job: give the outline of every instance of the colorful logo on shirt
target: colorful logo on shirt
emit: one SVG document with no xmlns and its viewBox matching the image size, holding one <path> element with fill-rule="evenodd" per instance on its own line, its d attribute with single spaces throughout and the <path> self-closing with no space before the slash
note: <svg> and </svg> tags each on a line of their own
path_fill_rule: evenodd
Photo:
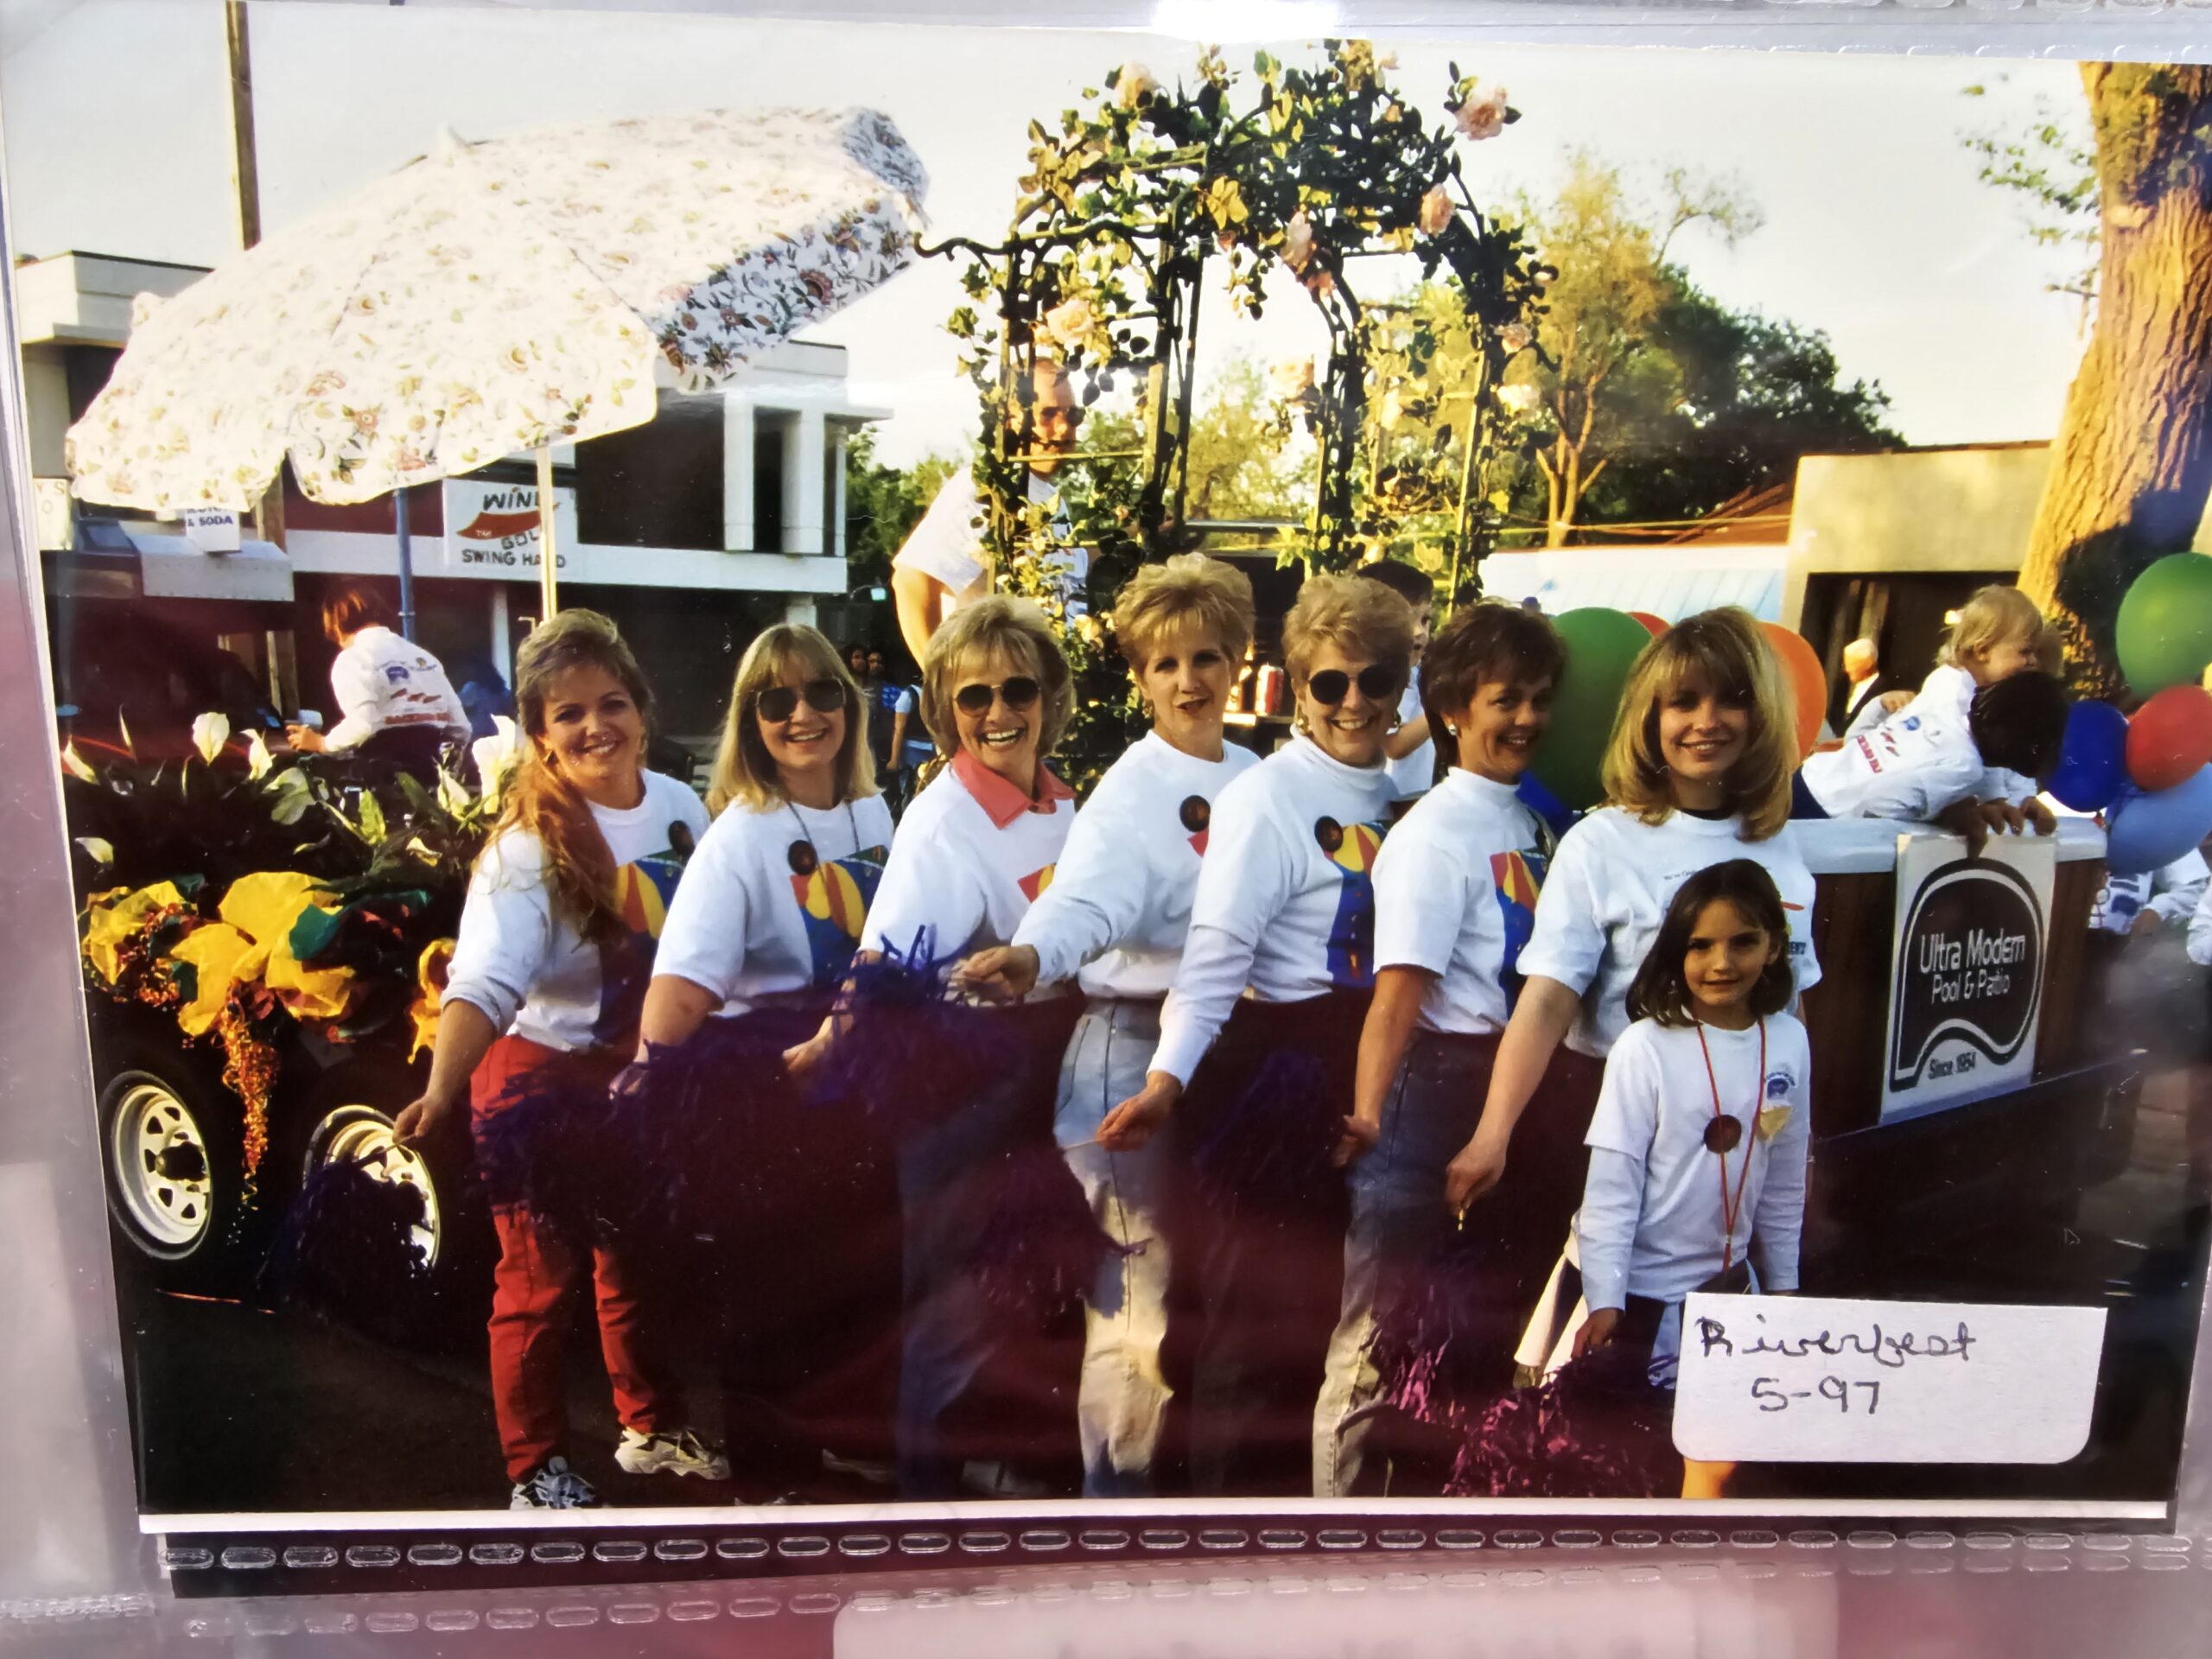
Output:
<svg viewBox="0 0 2212 1659">
<path fill-rule="evenodd" d="M 1050 864 L 1019 879 L 1018 885 L 1027 899 L 1033 903 L 1051 886 L 1057 865 Z"/>
<path fill-rule="evenodd" d="M 1363 988 L 1374 984 L 1374 894 L 1371 872 L 1388 827 L 1372 823 L 1344 826 L 1326 816 L 1315 822 L 1315 841 L 1340 872 L 1338 906 L 1327 944 L 1327 967 L 1332 982 L 1341 987 Z"/>
<path fill-rule="evenodd" d="M 614 883 L 615 907 L 626 931 L 623 938 L 601 943 L 601 1006 L 594 1027 L 594 1042 L 605 1046 L 624 1043 L 637 1028 L 657 947 L 683 868 L 683 861 L 671 852 L 648 855 L 617 868 Z"/>
<path fill-rule="evenodd" d="M 791 887 L 808 942 L 814 984 L 834 984 L 847 972 L 882 873 L 887 849 L 879 847 L 863 849 L 848 857 L 822 862 L 811 842 L 802 840 L 791 842 L 787 852 Z"/>
<path fill-rule="evenodd" d="M 1202 796 L 1193 795 L 1184 798 L 1179 809 L 1179 821 L 1188 833 L 1188 839 L 1195 852 L 1202 858 L 1205 854 L 1210 830 L 1211 809 L 1209 802 Z"/>
<path fill-rule="evenodd" d="M 1517 970 L 1517 957 L 1532 935 L 1535 910 L 1548 863 L 1541 855 L 1531 852 L 1509 851 L 1492 855 L 1490 861 L 1496 895 L 1501 912 L 1504 938 L 1500 982 L 1505 990 L 1509 1008 L 1515 1003 L 1523 981 Z"/>
</svg>

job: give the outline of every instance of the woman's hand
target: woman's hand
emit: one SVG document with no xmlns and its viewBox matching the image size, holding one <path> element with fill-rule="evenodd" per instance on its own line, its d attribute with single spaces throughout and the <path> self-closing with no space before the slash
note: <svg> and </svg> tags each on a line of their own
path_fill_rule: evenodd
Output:
<svg viewBox="0 0 2212 1659">
<path fill-rule="evenodd" d="M 951 972 L 951 980 L 963 988 L 989 1001 L 1014 1001 L 1027 995 L 1037 985 L 1040 964 L 1037 951 L 1031 946 L 1006 945 L 988 948 L 971 955 L 956 964 Z"/>
<path fill-rule="evenodd" d="M 804 1084 L 817 1071 L 826 1058 L 835 1039 L 835 1016 L 824 1020 L 814 1035 L 785 1052 L 782 1058 L 788 1075 L 794 1084 Z"/>
<path fill-rule="evenodd" d="M 1379 1140 L 1381 1122 L 1356 1113 L 1342 1119 L 1339 1138 L 1332 1155 L 1332 1165 L 1339 1169 L 1347 1168 L 1373 1148 Z"/>
<path fill-rule="evenodd" d="M 1135 1151 L 1145 1146 L 1167 1117 L 1182 1092 L 1182 1084 L 1172 1073 L 1155 1071 L 1148 1073 L 1146 1084 L 1139 1092 L 1119 1103 L 1103 1121 L 1096 1140 L 1100 1147 L 1110 1151 Z"/>
<path fill-rule="evenodd" d="M 402 1109 L 393 1122 L 393 1137 L 399 1145 L 411 1149 L 448 1138 L 466 1116 L 459 1099 L 427 1093 Z"/>
<path fill-rule="evenodd" d="M 1623 1316 L 1622 1310 L 1608 1308 L 1592 1311 L 1575 1335 L 1571 1357 L 1580 1359 L 1611 1342 Z"/>
<path fill-rule="evenodd" d="M 288 724 L 286 728 L 287 741 L 291 749 L 302 753 L 323 752 L 327 747 L 322 734 L 313 728 L 298 724 Z"/>
<path fill-rule="evenodd" d="M 1447 1166 L 1446 1175 L 1446 1205 L 1455 1216 L 1463 1213 L 1469 1205 L 1498 1185 L 1506 1167 L 1506 1146 L 1486 1134 L 1479 1125 L 1472 1137 Z"/>
</svg>

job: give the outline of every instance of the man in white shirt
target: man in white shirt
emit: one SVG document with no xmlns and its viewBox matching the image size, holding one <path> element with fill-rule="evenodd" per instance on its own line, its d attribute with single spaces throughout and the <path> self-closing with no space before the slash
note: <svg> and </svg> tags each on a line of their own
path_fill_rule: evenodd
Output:
<svg viewBox="0 0 2212 1659">
<path fill-rule="evenodd" d="M 1394 803 L 1400 810 L 1427 793 L 1436 780 L 1436 752 L 1421 701 L 1421 664 L 1431 635 L 1431 615 L 1434 601 L 1434 581 L 1408 563 L 1383 557 L 1359 567 L 1358 575 L 1376 582 L 1405 600 L 1414 614 L 1412 671 L 1402 696 L 1398 712 L 1400 723 L 1386 741 L 1386 766 L 1393 785 Z"/>
<path fill-rule="evenodd" d="M 969 466 L 950 476 L 893 561 L 891 583 L 900 632 L 916 663 L 923 661 L 930 639 L 953 611 L 990 592 L 994 560 L 987 543 L 986 507 Z M 1071 381 L 1058 362 L 1039 358 L 1029 377 L 1032 392 L 1028 495 L 1032 503 L 1048 503 L 1055 493 L 1050 480 L 1076 446 L 1084 411 Z M 1088 552 L 1067 546 L 1050 560 L 1071 615 L 1077 614 L 1089 569 Z M 1018 430 L 1023 410 L 1018 399 L 1009 406 L 1010 423 Z"/>
</svg>

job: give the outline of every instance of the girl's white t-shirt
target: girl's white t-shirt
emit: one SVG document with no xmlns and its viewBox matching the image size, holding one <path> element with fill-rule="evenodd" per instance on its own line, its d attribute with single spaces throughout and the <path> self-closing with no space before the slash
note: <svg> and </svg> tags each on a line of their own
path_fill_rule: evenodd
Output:
<svg viewBox="0 0 2212 1659">
<path fill-rule="evenodd" d="M 1012 942 L 1037 949 L 1040 983 L 1074 976 L 1089 996 L 1157 999 L 1164 996 L 1173 982 L 1189 929 L 1196 887 L 1211 836 L 1212 806 L 1232 780 L 1260 762 L 1255 753 L 1233 744 L 1225 745 L 1222 760 L 1209 761 L 1185 753 L 1152 732 L 1130 747 L 1108 770 L 1076 816 L 1050 886 L 1023 916 Z"/>
<path fill-rule="evenodd" d="M 709 821 L 704 804 L 687 784 L 648 772 L 640 805 L 620 811 L 594 805 L 590 809 L 616 862 L 617 904 L 631 931 L 626 941 L 606 944 L 586 944 L 571 922 L 554 912 L 543 843 L 528 832 L 512 825 L 495 836 L 479 858 L 462 913 L 444 996 L 469 1002 L 485 1014 L 495 1029 L 571 1053 L 620 1046 L 633 1039 L 658 939 L 677 890 L 683 856 L 708 834 Z"/>
<path fill-rule="evenodd" d="M 1502 1031 L 1520 982 L 1518 958 L 1530 935 L 1546 865 L 1539 825 L 1512 787 L 1455 766 L 1394 827 L 1377 859 L 1374 874 L 1376 968 L 1410 967 L 1437 976 L 1424 996 L 1419 1023 L 1438 1033 L 1478 1034 Z"/>
<path fill-rule="evenodd" d="M 1802 1024 L 1786 1014 L 1764 1020 L 1764 1070 L 1760 1070 L 1761 1031 L 1701 1027 L 1673 1027 L 1646 1020 L 1633 1023 L 1613 1046 L 1586 1143 L 1594 1154 L 1574 1229 L 1585 1300 L 1591 1309 L 1624 1308 L 1627 1294 L 1675 1303 L 1724 1269 L 1731 1257 L 1726 1212 L 1742 1185 L 1732 1243 L 1732 1260 L 1750 1262 L 1763 1291 L 1796 1288 L 1809 1137 L 1809 1047 Z M 1718 1109 L 1740 1124 L 1740 1143 L 1724 1156 L 1707 1148 L 1703 1137 L 1715 1114 Z"/>
<path fill-rule="evenodd" d="M 721 998 L 723 1015 L 745 1014 L 759 998 L 833 986 L 843 980 L 893 842 L 893 820 L 880 795 L 872 795 L 822 810 L 788 802 L 758 808 L 734 803 L 715 821 L 687 867 L 659 942 L 654 974 L 683 977 Z"/>
<path fill-rule="evenodd" d="M 1561 838 L 1544 880 L 1529 943 L 1520 955 L 1520 973 L 1554 979 L 1582 996 L 1582 1008 L 1567 1040 L 1570 1047 L 1587 1056 L 1602 1058 L 1628 1026 L 1627 990 L 1656 936 L 1676 891 L 1699 869 L 1738 858 L 1751 858 L 1764 866 L 1777 883 L 1789 926 L 1789 957 L 1796 991 L 1801 994 L 1820 982 L 1820 969 L 1811 944 L 1815 884 L 1789 826 L 1761 842 L 1741 839 L 1739 818 L 1705 819 L 1676 810 L 1658 825 L 1649 825 L 1622 808 L 1605 807 L 1589 813 Z"/>
<path fill-rule="evenodd" d="M 1019 810 L 1001 827 L 970 791 L 957 763 L 947 766 L 912 800 L 900 823 L 862 933 L 861 949 L 918 962 L 943 961 L 1010 941 L 1029 906 L 1051 882 L 1076 815 L 1073 799 L 1065 796 L 1052 801 L 1048 810 Z"/>
<path fill-rule="evenodd" d="M 1215 804 L 1207 853 L 1196 886 L 1188 942 L 1161 1016 L 1161 1034 L 1150 1069 L 1168 1071 L 1185 1084 L 1246 988 L 1262 1000 L 1287 1001 L 1319 997 L 1336 987 L 1371 987 L 1374 975 L 1374 901 L 1371 872 L 1384 836 L 1394 788 L 1383 764 L 1357 769 L 1335 760 L 1301 734 L 1232 781 Z"/>
</svg>

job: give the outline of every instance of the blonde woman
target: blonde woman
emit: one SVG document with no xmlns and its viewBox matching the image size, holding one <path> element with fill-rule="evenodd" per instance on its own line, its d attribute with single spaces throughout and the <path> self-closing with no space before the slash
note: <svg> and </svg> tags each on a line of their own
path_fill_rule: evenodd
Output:
<svg viewBox="0 0 2212 1659">
<path fill-rule="evenodd" d="M 905 1313 L 896 1431 L 899 1483 L 908 1497 L 948 1497 L 959 1491 L 969 1461 L 953 1437 L 956 1413 L 976 1418 L 986 1376 L 1014 1333 L 1006 1315 L 990 1305 L 974 1268 L 1011 1162 L 1027 1147 L 1047 1154 L 1052 1082 L 1077 1004 L 1041 993 L 1018 1004 L 965 1011 L 928 1029 L 943 1046 L 878 1084 L 873 1106 L 896 1126 L 895 1156 L 904 1236 Z M 861 936 L 863 964 L 891 957 L 917 966 L 934 965 L 1010 942 L 1033 902 L 1051 882 L 1075 815 L 1072 794 L 1045 762 L 1073 714 L 1071 674 L 1041 610 L 1028 602 L 991 594 L 960 607 L 931 638 L 923 665 L 922 715 L 950 763 L 909 804 Z M 864 995 L 849 1024 L 842 1014 L 791 1058 L 804 1076 L 846 1041 L 856 1050 L 881 1047 Z"/>
<path fill-rule="evenodd" d="M 1295 736 L 1230 785 L 1215 803 L 1188 932 L 1143 1086 L 1105 1117 L 1097 1140 L 1115 1152 L 1142 1146 L 1174 1110 L 1193 1165 L 1192 1237 L 1180 1247 L 1198 1307 L 1192 1370 L 1191 1482 L 1205 1494 L 1308 1490 L 1310 1423 L 1341 1284 L 1344 1194 L 1327 1160 L 1354 1100 L 1353 1074 L 1359 1033 L 1374 982 L 1372 868 L 1395 795 L 1385 750 L 1411 666 L 1414 622 L 1405 601 L 1376 582 L 1325 575 L 1306 582 L 1284 626 L 1285 656 L 1296 699 Z"/>
<path fill-rule="evenodd" d="M 653 942 L 631 918 L 656 917 L 677 883 L 677 857 L 707 831 L 707 811 L 688 786 L 644 768 L 651 694 L 637 663 L 607 618 L 572 609 L 537 629 L 517 653 L 517 709 L 526 743 L 497 830 L 476 863 L 443 995 L 429 1086 L 395 1122 L 404 1142 L 438 1137 L 468 1116 L 480 1147 L 519 1092 L 600 1090 L 632 1052 Z M 494 1219 L 500 1246 L 489 1329 L 494 1401 L 516 1509 L 596 1507 L 598 1496 L 566 1458 L 565 1305 L 588 1279 L 595 1283 L 601 1339 L 623 1430 L 615 1460 L 625 1470 L 727 1478 L 727 1462 L 684 1427 L 654 1354 L 621 1255 L 605 1243 L 587 1249 L 516 1196 L 494 1191 Z"/>
<path fill-rule="evenodd" d="M 1498 1046 L 1478 1126 L 1446 1171 L 1446 1203 L 1454 1212 L 1501 1184 L 1511 1151 L 1514 1171 L 1500 1194 L 1512 1221 L 1488 1220 L 1484 1232 L 1544 1247 L 1564 1235 L 1582 1187 L 1586 1156 L 1581 1144 L 1597 1102 L 1604 1058 L 1629 1023 L 1627 991 L 1656 937 L 1675 892 L 1697 870 L 1738 857 L 1757 861 L 1775 880 L 1789 920 L 1788 961 L 1799 994 L 1819 982 L 1810 936 L 1815 887 L 1789 825 L 1793 722 L 1778 664 L 1755 619 L 1730 607 L 1688 617 L 1646 646 L 1630 670 L 1602 768 L 1607 801 L 1562 836 L 1541 891 L 1531 936 L 1518 961 L 1525 982 Z M 1559 1321 L 1541 1313 L 1520 1353 L 1523 1365 L 1541 1367 L 1549 1357 Z M 1573 1305 L 1571 1252 L 1546 1293 L 1544 1306 Z M 1513 1262 L 1524 1300 L 1541 1258 Z M 1541 1084 L 1545 1096 L 1539 1111 L 1522 1116 Z"/>
<path fill-rule="evenodd" d="M 867 1371 L 847 1336 L 880 1313 L 877 1265 L 895 1256 L 888 1171 L 857 1116 L 836 1103 L 800 1100 L 790 1089 L 779 1056 L 820 1026 L 849 970 L 893 835 L 889 812 L 874 784 L 861 693 L 829 640 L 811 627 L 779 623 L 758 636 L 739 663 L 708 801 L 719 814 L 686 869 L 663 931 L 631 1074 L 632 1117 L 682 1128 L 638 1136 L 640 1146 L 667 1149 L 683 1166 L 655 1187 L 694 1193 L 697 1213 L 677 1217 L 687 1232 L 713 1236 L 722 1373 L 725 1432 L 740 1480 L 775 1497 L 810 1475 L 826 1418 L 866 1416 L 824 1396 L 833 1377 L 851 1381 Z"/>
<path fill-rule="evenodd" d="M 1025 994 L 1038 982 L 1076 979 L 1088 1000 L 1060 1069 L 1053 1132 L 1104 1230 L 1128 1253 L 1104 1264 L 1090 1302 L 1077 1411 L 1087 1497 L 1137 1497 L 1154 1491 L 1154 1466 L 1171 1393 L 1160 1369 L 1171 1254 L 1161 1221 L 1167 1188 L 1164 1138 L 1117 1148 L 1100 1144 L 1100 1129 L 1114 1107 L 1141 1090 L 1159 1033 L 1161 1006 L 1181 959 L 1216 800 L 1258 757 L 1224 738 L 1229 693 L 1253 631 L 1251 583 L 1227 563 L 1190 553 L 1142 568 L 1122 589 L 1113 616 L 1114 632 L 1153 727 L 1108 770 L 1077 817 L 1052 884 L 1022 918 L 1009 945 L 978 953 L 962 965 L 966 982 L 998 995 Z"/>
</svg>

